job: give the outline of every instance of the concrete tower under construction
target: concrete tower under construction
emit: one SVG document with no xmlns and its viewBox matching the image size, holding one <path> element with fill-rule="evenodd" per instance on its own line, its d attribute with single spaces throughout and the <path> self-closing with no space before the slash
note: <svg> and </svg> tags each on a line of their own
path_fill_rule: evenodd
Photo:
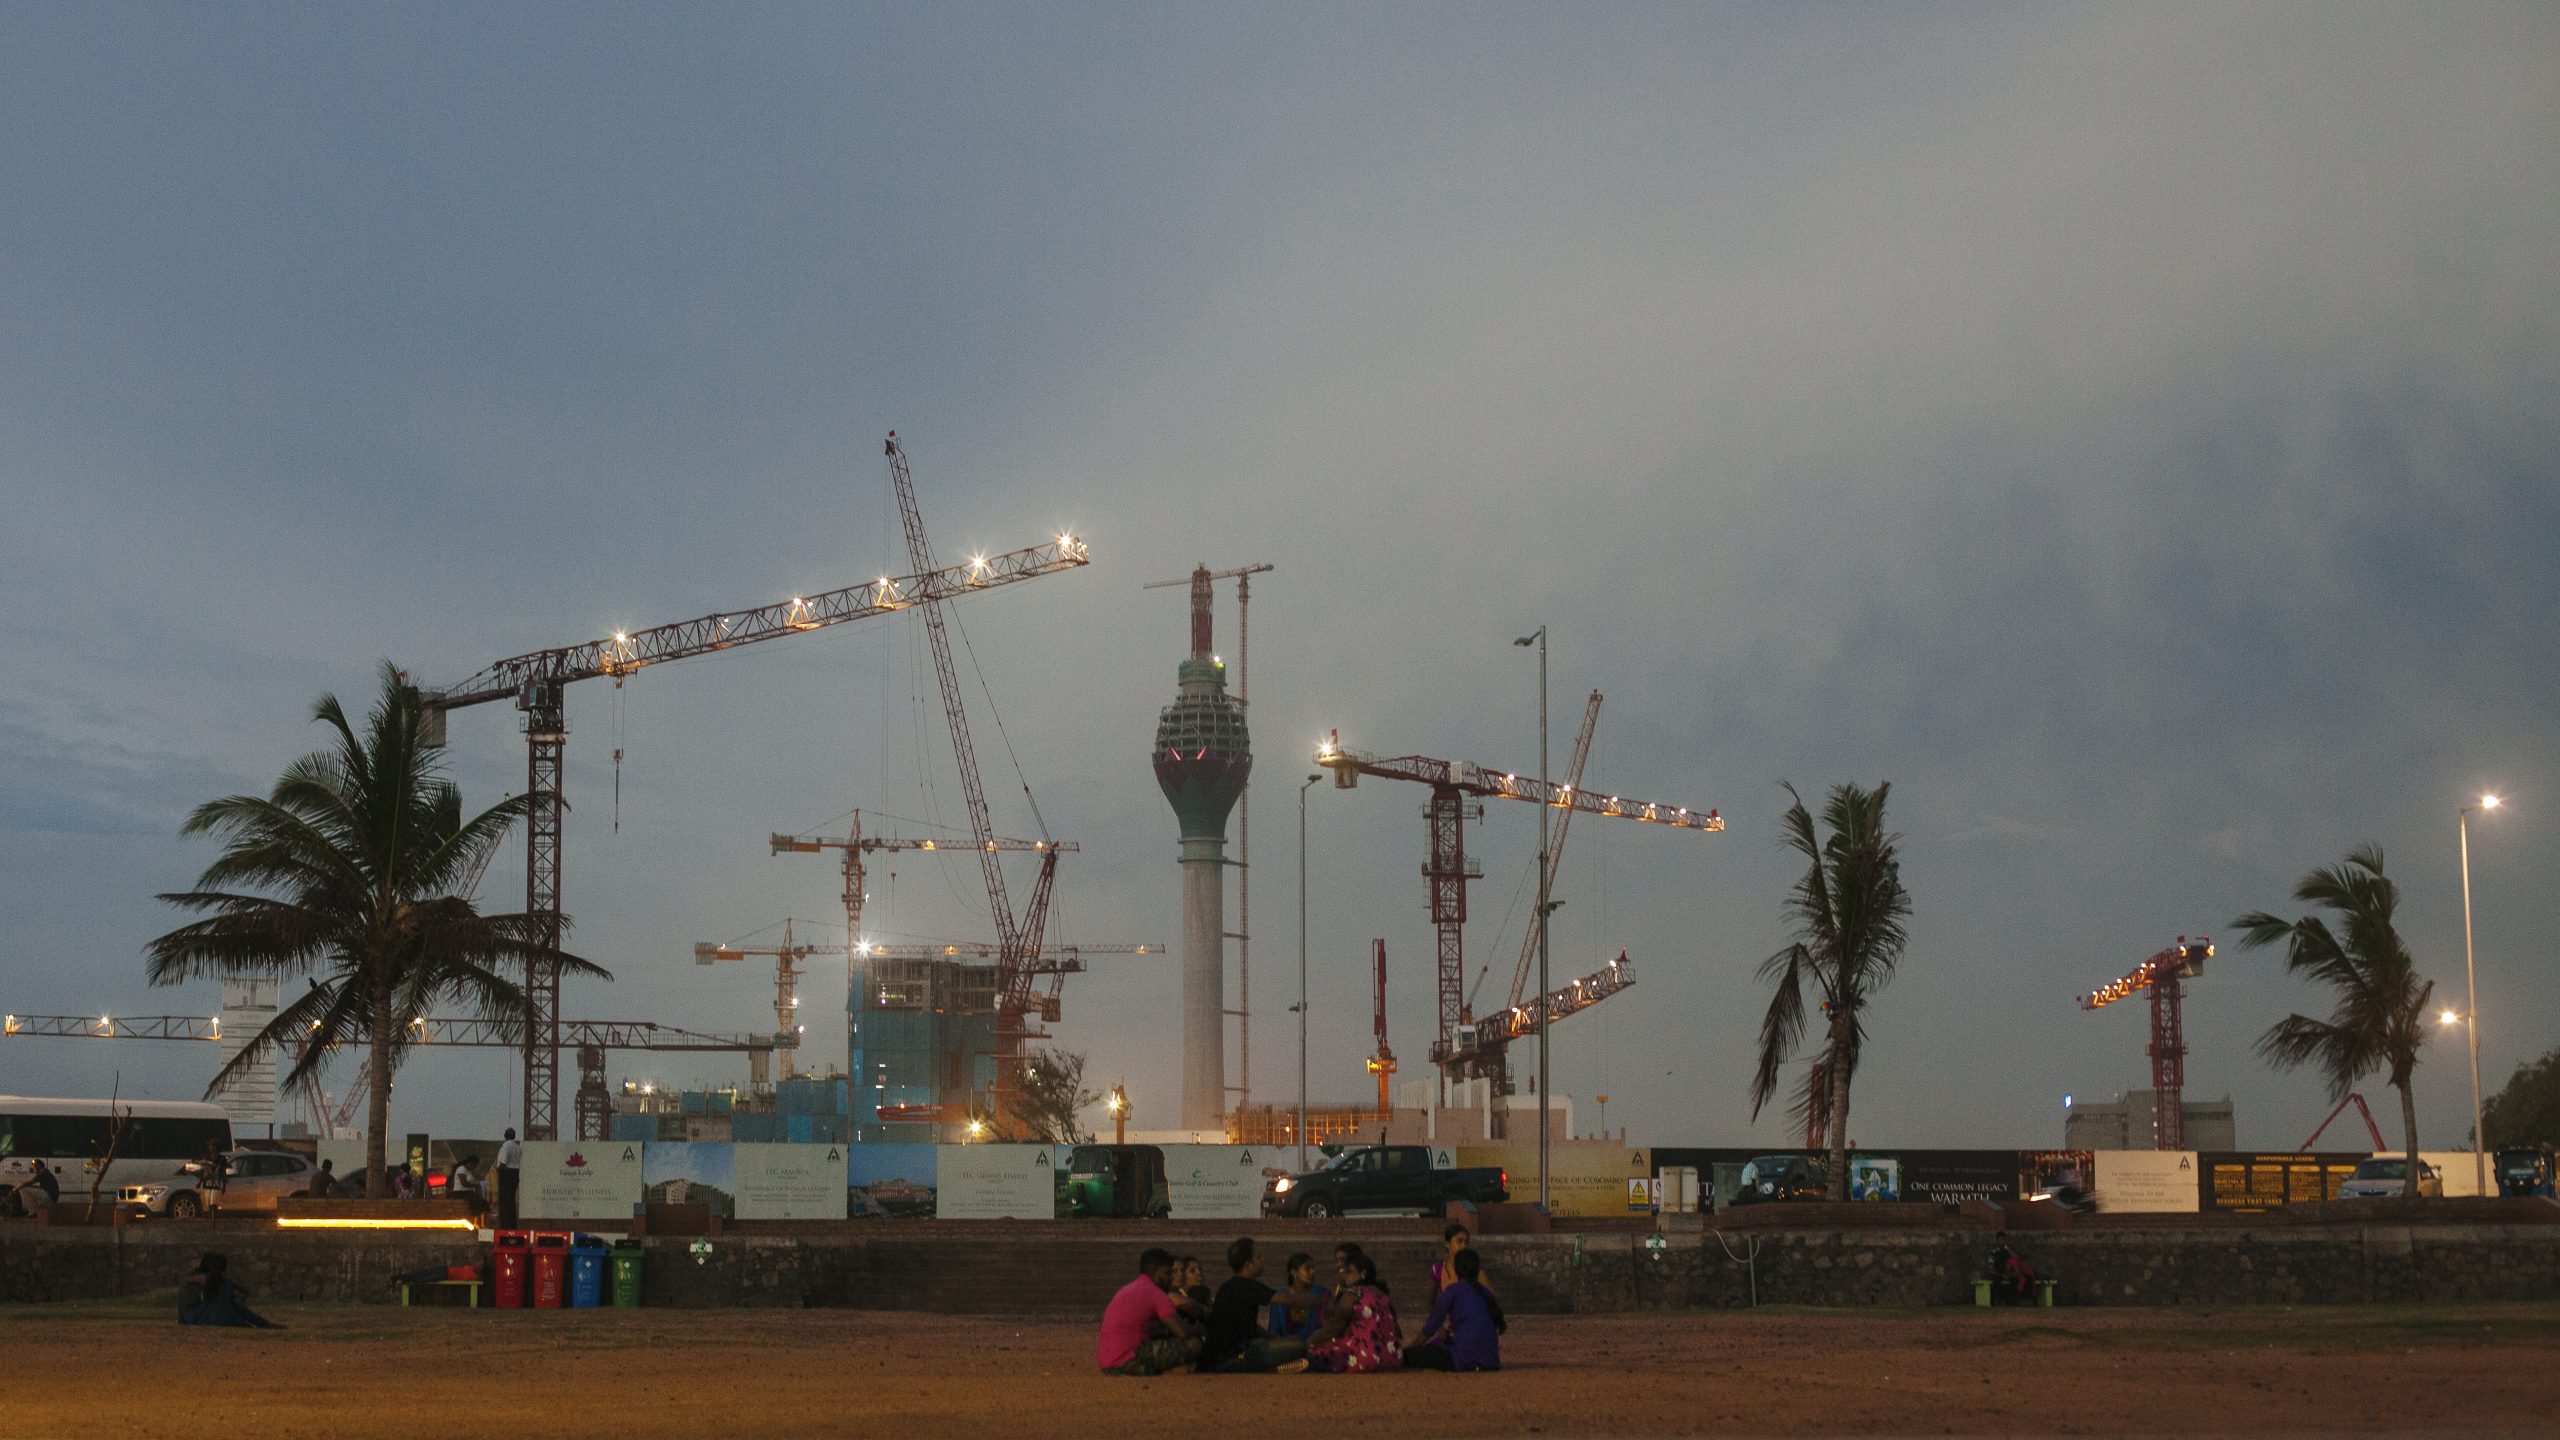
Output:
<svg viewBox="0 0 2560 1440">
<path fill-rule="evenodd" d="M 1181 1127 L 1195 1132 L 1219 1129 L 1224 1097 L 1224 873 L 1227 820 L 1250 775 L 1251 753 L 1243 707 L 1226 692 L 1224 665 L 1211 651 L 1212 576 L 1204 565 L 1191 576 L 1191 652 L 1179 667 L 1179 695 L 1161 714 L 1153 752 L 1155 776 L 1178 817 L 1183 895 L 1183 1080 Z"/>
</svg>

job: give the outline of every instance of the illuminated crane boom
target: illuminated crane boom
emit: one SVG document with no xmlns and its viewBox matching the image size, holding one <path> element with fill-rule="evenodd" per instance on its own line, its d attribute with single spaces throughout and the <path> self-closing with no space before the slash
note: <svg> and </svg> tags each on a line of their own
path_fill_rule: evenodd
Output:
<svg viewBox="0 0 2560 1440">
<path fill-rule="evenodd" d="M 2147 958 L 2127 974 L 2097 991 L 2078 997 L 2079 1007 L 2093 1011 L 2147 989 L 2152 1003 L 2151 1039 L 2147 1050 L 2152 1062 L 2156 1148 L 2166 1151 L 2183 1150 L 2183 1063 L 2186 1052 L 2182 1030 L 2183 981 L 2200 975 L 2204 961 L 2215 953 L 2210 937 L 2200 936 L 2192 941 L 2181 935 L 2173 945 Z"/>
<path fill-rule="evenodd" d="M 1428 784 L 1433 790 L 1425 811 L 1430 833 L 1429 859 L 1424 867 L 1438 940 L 1439 1035 L 1430 1056 L 1448 1078 L 1502 1077 L 1506 1056 L 1498 1045 L 1490 1057 L 1478 1046 L 1462 1046 L 1460 1031 L 1468 1022 L 1463 993 L 1463 927 L 1466 916 L 1466 882 L 1481 875 L 1481 867 L 1464 853 L 1462 825 L 1472 796 L 1541 802 L 1559 809 L 1704 832 L 1720 832 L 1726 827 L 1716 810 L 1701 811 L 1582 790 L 1572 783 L 1553 783 L 1468 763 L 1415 755 L 1384 757 L 1343 749 L 1336 730 L 1320 745 L 1315 762 L 1333 773 L 1337 789 L 1354 788 L 1362 775 Z"/>
<path fill-rule="evenodd" d="M 442 744 L 446 711 L 508 699 L 523 713 L 528 750 L 526 912 L 540 923 L 539 943 L 556 951 L 562 934 L 565 686 L 576 681 L 610 675 L 617 683 L 647 666 L 704 655 L 925 604 L 941 655 L 937 601 L 1080 567 L 1090 561 L 1084 542 L 1067 532 L 1046 543 L 941 568 L 922 555 L 911 574 L 640 630 L 624 631 L 584 644 L 540 650 L 495 662 L 456 684 L 421 693 L 430 715 L 427 743 Z M 526 1140 L 557 1138 L 560 973 L 555 963 L 527 961 L 522 1110 Z M 909 518 L 910 550 L 920 550 L 921 534 L 899 462 L 902 510 Z"/>
</svg>

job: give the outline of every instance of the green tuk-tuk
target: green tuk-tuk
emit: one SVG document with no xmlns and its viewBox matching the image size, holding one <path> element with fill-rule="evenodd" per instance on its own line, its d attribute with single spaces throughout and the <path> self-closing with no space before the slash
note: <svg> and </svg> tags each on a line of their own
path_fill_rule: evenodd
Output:
<svg viewBox="0 0 2560 1440">
<path fill-rule="evenodd" d="M 1086 1144 L 1073 1147 L 1057 1171 L 1055 1217 L 1060 1218 L 1166 1218 L 1170 1216 L 1169 1189 L 1162 1149 L 1151 1145 Z"/>
</svg>

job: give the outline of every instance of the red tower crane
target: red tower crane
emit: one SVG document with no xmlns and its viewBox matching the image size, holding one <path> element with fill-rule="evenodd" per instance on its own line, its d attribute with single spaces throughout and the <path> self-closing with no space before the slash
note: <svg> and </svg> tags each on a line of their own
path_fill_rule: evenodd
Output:
<svg viewBox="0 0 2560 1440">
<path fill-rule="evenodd" d="M 2150 992 L 2152 1019 L 2148 1053 L 2152 1062 L 2156 1148 L 2165 1151 L 2183 1150 L 2183 1068 L 2186 1051 L 2182 1033 L 2182 982 L 2200 975 L 2204 961 L 2215 953 L 2210 937 L 2200 936 L 2192 941 L 2181 935 L 2173 945 L 2151 956 L 2118 980 L 2077 999 L 2081 1008 L 2093 1011 L 2145 989 Z"/>
<path fill-rule="evenodd" d="M 1467 763 L 1421 756 L 1381 757 L 1343 749 L 1336 730 L 1319 748 L 1315 763 L 1333 772 L 1336 788 L 1354 788 L 1362 775 L 1422 783 L 1432 788 L 1425 810 L 1430 839 L 1429 858 L 1423 868 L 1437 934 L 1438 1036 L 1429 1056 L 1446 1078 L 1503 1077 L 1507 1063 L 1498 1043 L 1490 1056 L 1483 1045 L 1488 1033 L 1473 1022 L 1464 1002 L 1463 945 L 1467 881 L 1481 876 L 1481 866 L 1465 854 L 1462 825 L 1470 810 L 1469 797 L 1492 797 L 1546 804 L 1559 809 L 1696 831 L 1721 832 L 1725 826 L 1718 813 L 1589 793 L 1570 783 L 1549 782 Z M 1632 982 L 1623 959 L 1606 970 L 1505 1011 L 1491 1023 L 1490 1037 L 1500 1042 L 1535 1033 L 1538 1025 L 1582 1009 Z"/>
<path fill-rule="evenodd" d="M 936 601 L 1076 568 L 1089 562 L 1084 543 L 1070 533 L 1053 541 L 947 568 L 919 562 L 916 572 L 741 611 L 724 612 L 572 646 L 537 651 L 496 662 L 456 684 L 422 694 L 432 720 L 428 743 L 442 744 L 445 712 L 505 699 L 523 713 L 528 752 L 526 913 L 538 919 L 543 944 L 556 949 L 562 932 L 565 688 L 575 681 L 609 675 L 618 684 L 646 666 L 694 657 L 926 604 L 947 697 L 956 696 Z M 525 1139 L 556 1139 L 561 1047 L 558 966 L 534 960 L 527 965 L 522 1111 Z M 913 554 L 921 551 L 921 530 L 902 460 L 895 467 Z"/>
<path fill-rule="evenodd" d="M 1001 847 L 994 833 L 940 602 L 973 587 L 971 582 L 950 591 L 922 596 L 926 626 L 974 843 L 980 859 L 992 919 L 997 932 L 995 1087 L 993 1107 L 1001 1129 L 1009 1118 L 1027 1040 L 1048 1038 L 1034 1024 L 1057 1014 L 1065 970 L 1043 958 L 1042 938 L 1059 852 L 1054 845 L 1044 853 L 1031 901 L 1018 918 L 1011 905 L 999 857 Z M 921 573 L 939 573 L 918 507 L 909 464 L 895 433 L 889 433 L 884 447 L 901 512 L 910 562 Z M 978 557 L 966 574 L 992 575 L 990 558 Z M 1051 982 L 1045 998 L 1033 994 L 1037 980 L 1045 974 Z"/>
</svg>

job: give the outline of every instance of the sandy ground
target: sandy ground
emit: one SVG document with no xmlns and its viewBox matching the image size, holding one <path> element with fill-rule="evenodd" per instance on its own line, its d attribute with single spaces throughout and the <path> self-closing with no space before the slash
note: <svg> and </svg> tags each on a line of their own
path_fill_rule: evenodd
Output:
<svg viewBox="0 0 2560 1440">
<path fill-rule="evenodd" d="M 1502 1374 L 1111 1379 L 1093 1372 L 1089 1326 L 842 1311 L 479 1312 L 344 1306 L 276 1306 L 283 1332 L 181 1330 L 160 1307 L 117 1305 L 0 1308 L 7 1363 L 0 1431 L 13 1435 L 434 1436 L 495 1435 L 971 1437 L 1279 1436 L 2026 1435 L 2560 1434 L 2560 1305 L 2330 1309 L 1686 1313 L 1654 1317 L 1523 1317 L 1511 1328 Z"/>
</svg>

